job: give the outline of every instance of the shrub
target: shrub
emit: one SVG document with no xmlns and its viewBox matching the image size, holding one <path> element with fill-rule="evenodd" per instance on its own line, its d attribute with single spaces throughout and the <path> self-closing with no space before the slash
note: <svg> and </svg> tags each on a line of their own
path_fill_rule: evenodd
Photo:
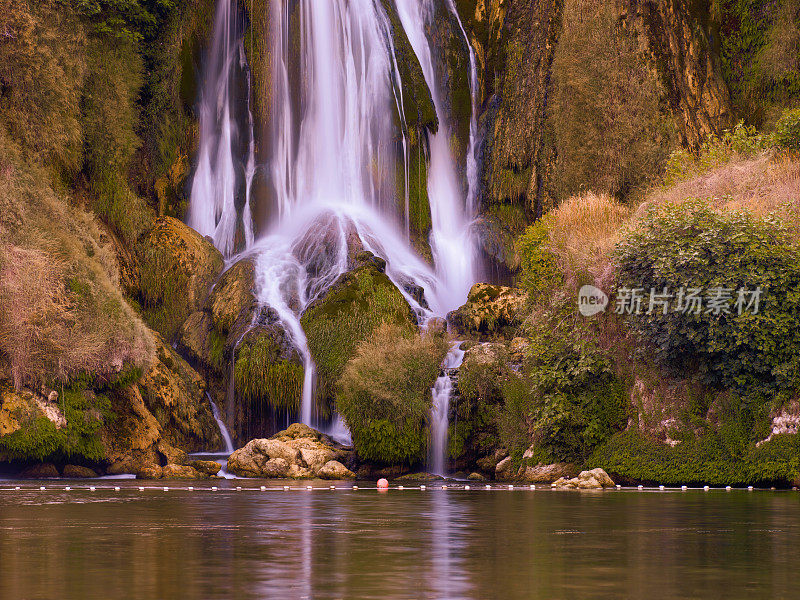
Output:
<svg viewBox="0 0 800 600">
<path fill-rule="evenodd" d="M 713 169 L 718 168 L 735 159 L 750 158 L 768 148 L 771 142 L 770 136 L 758 133 L 754 126 L 748 126 L 740 121 L 733 129 L 724 131 L 721 136 L 712 135 L 707 138 L 696 155 L 684 149 L 675 150 L 670 156 L 665 169 L 664 184 L 670 186 L 689 178 L 706 173 Z"/>
<path fill-rule="evenodd" d="M 800 251 L 783 224 L 772 218 L 759 219 L 746 212 L 716 211 L 698 200 L 650 210 L 620 244 L 616 252 L 618 268 L 618 288 L 638 289 L 649 295 L 651 289 L 675 294 L 681 289 L 699 288 L 702 297 L 716 294 L 713 290 L 726 289 L 732 297 L 725 311 L 714 311 L 704 304 L 700 313 L 675 311 L 677 298 L 667 311 L 656 310 L 647 315 L 647 307 L 626 317 L 631 331 L 648 343 L 647 347 L 662 364 L 680 373 L 698 372 L 708 384 L 733 389 L 744 394 L 757 393 L 772 397 L 777 391 L 798 389 L 800 358 Z M 737 290 L 753 290 L 762 289 L 758 311 L 736 309 Z"/>
<path fill-rule="evenodd" d="M 370 338 L 359 345 L 354 357 L 349 361 L 342 376 L 336 397 L 338 409 L 351 430 L 355 449 L 361 458 L 387 464 L 414 464 L 424 459 L 427 445 L 427 432 L 426 425 L 431 407 L 431 389 L 440 372 L 441 364 L 448 350 L 448 343 L 443 336 L 434 334 L 412 335 L 397 325 L 384 324 L 377 328 Z"/>
<path fill-rule="evenodd" d="M 782 149 L 796 152 L 800 150 L 800 109 L 786 110 L 776 126 L 775 133 L 775 142 L 776 146 Z"/>
</svg>

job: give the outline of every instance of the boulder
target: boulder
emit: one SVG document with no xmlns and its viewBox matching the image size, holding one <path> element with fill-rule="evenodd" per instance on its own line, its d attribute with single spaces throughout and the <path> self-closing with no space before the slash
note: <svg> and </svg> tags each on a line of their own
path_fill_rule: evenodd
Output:
<svg viewBox="0 0 800 600">
<path fill-rule="evenodd" d="M 162 478 L 163 471 L 161 467 L 157 465 L 149 465 L 151 466 L 146 466 L 140 469 L 136 474 L 136 479 L 154 480 Z"/>
<path fill-rule="evenodd" d="M 513 479 L 515 474 L 513 467 L 512 458 L 508 456 L 497 463 L 495 467 L 495 479 L 500 481 Z"/>
<path fill-rule="evenodd" d="M 55 465 L 51 463 L 40 463 L 29 466 L 20 473 L 21 478 L 32 479 L 56 478 L 60 477 L 59 471 Z"/>
<path fill-rule="evenodd" d="M 94 478 L 98 477 L 98 473 L 91 469 L 83 466 L 67 464 L 63 469 L 62 476 L 66 478 L 73 478 L 77 479 L 82 478 Z"/>
<path fill-rule="evenodd" d="M 487 477 L 482 474 L 478 472 L 473 472 L 466 478 L 470 481 L 475 481 L 479 482 L 488 481 Z"/>
<path fill-rule="evenodd" d="M 527 466 L 520 471 L 519 479 L 532 483 L 550 483 L 563 478 L 567 479 L 576 476 L 578 472 L 577 468 L 572 463 L 559 463 L 547 464 L 539 463 L 532 466 Z"/>
<path fill-rule="evenodd" d="M 170 445 L 163 440 L 161 440 L 157 446 L 158 451 L 163 457 L 168 464 L 184 465 L 187 462 L 188 456 L 186 452 Z"/>
<path fill-rule="evenodd" d="M 204 477 L 205 475 L 201 473 L 193 467 L 186 465 L 167 464 L 162 470 L 162 479 L 198 479 Z"/>
<path fill-rule="evenodd" d="M 222 468 L 221 464 L 215 461 L 201 460 L 188 461 L 187 465 L 193 468 L 203 475 L 212 476 L 216 476 Z"/>
<path fill-rule="evenodd" d="M 497 338 L 512 337 L 520 322 L 518 317 L 527 299 L 523 291 L 514 288 L 478 283 L 471 288 L 466 304 L 446 316 L 452 331 L 461 337 L 467 337 L 484 340 Z"/>
<path fill-rule="evenodd" d="M 602 468 L 597 468 L 590 471 L 583 471 L 576 477 L 569 479 L 562 477 L 551 484 L 553 488 L 562 489 L 602 489 L 616 487 L 613 481 Z"/>
<path fill-rule="evenodd" d="M 394 478 L 398 481 L 421 482 L 436 481 L 445 479 L 441 476 L 430 473 L 424 472 L 420 472 L 416 473 L 411 473 L 407 474 Z"/>
<path fill-rule="evenodd" d="M 350 480 L 355 479 L 355 474 L 346 467 L 340 462 L 335 460 L 331 460 L 327 462 L 317 471 L 316 476 L 322 479 L 331 480 Z"/>
<path fill-rule="evenodd" d="M 346 456 L 345 452 L 335 446 L 320 433 L 304 425 L 296 424 L 270 438 L 252 440 L 232 454 L 228 459 L 227 470 L 237 475 L 247 477 L 273 477 L 306 478 L 318 476 L 328 466 L 326 473 L 337 467 L 328 464 Z"/>
</svg>

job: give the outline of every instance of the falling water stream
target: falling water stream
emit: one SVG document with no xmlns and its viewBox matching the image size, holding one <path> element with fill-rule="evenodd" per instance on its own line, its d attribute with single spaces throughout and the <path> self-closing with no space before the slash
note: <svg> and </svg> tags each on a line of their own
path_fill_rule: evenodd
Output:
<svg viewBox="0 0 800 600">
<path fill-rule="evenodd" d="M 450 150 L 451 127 L 433 65 L 437 54 L 425 34 L 433 14 L 431 0 L 396 0 L 397 12 L 430 87 L 440 126 L 438 133 L 429 137 L 430 157 L 428 181 L 432 226 L 430 238 L 434 267 L 423 260 L 408 244 L 408 215 L 397 215 L 397 197 L 403 192 L 396 187 L 397 160 L 407 161 L 406 150 L 398 157 L 396 124 L 389 116 L 399 110 L 404 123 L 401 80 L 392 46 L 390 24 L 381 2 L 374 0 L 273 0 L 268 5 L 271 19 L 273 96 L 268 139 L 270 162 L 265 166 L 273 199 L 272 222 L 259 224 L 264 232 L 258 240 L 247 240 L 246 254 L 255 258 L 258 299 L 275 310 L 302 357 L 305 371 L 299 420 L 348 442 L 349 433 L 338 415 L 329 423 L 320 422 L 314 399 L 315 366 L 300 320 L 303 310 L 352 267 L 353 248 L 368 250 L 386 260 L 386 272 L 424 324 L 431 316 L 443 316 L 463 303 L 476 276 L 475 244 L 472 235 L 477 170 L 473 164 L 475 127 L 470 129 L 470 156 L 466 164 L 467 186 L 460 185 L 462 175 Z M 200 161 L 193 189 L 189 223 L 202 233 L 212 235 L 216 245 L 228 255 L 234 246 L 236 216 L 230 138 L 235 127 L 229 107 L 233 59 L 245 60 L 232 0 L 220 0 L 212 52 L 201 103 Z M 425 302 L 420 302 L 406 291 L 411 284 L 424 288 Z M 245 216 L 249 220 L 249 190 Z"/>
</svg>

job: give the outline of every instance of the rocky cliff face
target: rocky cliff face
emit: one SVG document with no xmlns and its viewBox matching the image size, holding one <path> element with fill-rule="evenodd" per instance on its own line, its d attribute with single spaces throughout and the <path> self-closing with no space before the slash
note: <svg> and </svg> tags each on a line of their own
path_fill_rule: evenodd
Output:
<svg viewBox="0 0 800 600">
<path fill-rule="evenodd" d="M 645 0 L 626 0 L 623 18 L 628 26 L 642 31 L 655 64 L 668 92 L 669 103 L 679 128 L 682 145 L 695 151 L 707 136 L 720 133 L 734 124 L 729 93 L 721 75 L 719 57 L 719 22 L 714 19 L 710 1 L 670 0 L 663 1 Z"/>
</svg>

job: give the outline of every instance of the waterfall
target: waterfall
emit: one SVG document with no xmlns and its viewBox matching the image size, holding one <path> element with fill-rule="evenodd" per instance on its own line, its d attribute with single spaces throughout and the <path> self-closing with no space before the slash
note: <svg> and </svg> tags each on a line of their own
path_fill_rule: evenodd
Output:
<svg viewBox="0 0 800 600">
<path fill-rule="evenodd" d="M 453 387 L 453 374 L 462 364 L 465 352 L 461 348 L 461 342 L 453 342 L 442 366 L 442 373 L 436 381 L 432 390 L 432 407 L 430 429 L 430 435 L 429 458 L 428 463 L 430 472 L 437 475 L 446 475 L 447 437 L 449 422 L 448 416 Z"/>
<path fill-rule="evenodd" d="M 239 225 L 245 246 L 253 243 L 253 229 L 250 211 L 250 187 L 255 170 L 254 139 L 248 97 L 247 101 L 249 130 L 239 132 L 235 96 L 237 71 L 249 76 L 244 48 L 242 27 L 236 11 L 235 0 L 221 0 L 217 5 L 212 45 L 203 73 L 199 113 L 200 136 L 197 168 L 192 182 L 188 220 L 189 225 L 203 235 L 212 237 L 215 245 L 224 255 L 229 256 L 236 250 Z M 240 221 L 236 206 L 237 187 L 241 184 L 245 189 L 245 200 Z M 240 149 L 247 154 L 243 164 L 239 156 Z M 242 174 L 237 176 L 237 170 L 243 170 Z"/>
<path fill-rule="evenodd" d="M 264 167 L 272 200 L 271 222 L 258 224 L 263 233 L 258 240 L 247 239 L 247 254 L 255 258 L 259 302 L 276 310 L 285 329 L 302 356 L 305 373 L 299 420 L 345 440 L 348 431 L 337 415 L 330 424 L 320 423 L 314 404 L 315 365 L 299 318 L 305 309 L 351 267 L 353 245 L 386 259 L 386 272 L 423 322 L 433 316 L 443 316 L 463 303 L 475 278 L 475 247 L 471 231 L 477 169 L 467 159 L 467 198 L 450 147 L 450 120 L 434 72 L 434 55 L 425 31 L 432 13 L 429 0 L 396 0 L 398 15 L 423 69 L 440 123 L 439 133 L 431 136 L 428 190 L 432 220 L 430 243 L 434 260 L 433 267 L 416 254 L 408 242 L 408 143 L 404 136 L 400 155 L 395 110 L 404 124 L 402 89 L 388 18 L 381 0 L 271 0 L 266 7 L 270 12 L 272 94 L 269 135 L 264 142 L 270 158 Z M 235 126 L 230 107 L 230 79 L 237 47 L 241 64 L 244 55 L 231 1 L 223 0 L 218 8 L 214 42 L 201 103 L 201 138 L 199 164 L 192 192 L 190 225 L 213 238 L 216 245 L 229 256 L 236 236 L 235 183 L 232 136 Z M 405 214 L 398 214 L 397 161 L 403 160 Z M 410 283 L 425 289 L 425 301 L 419 302 L 406 291 Z M 249 183 L 255 169 L 249 155 L 245 168 L 247 183 L 246 208 L 249 212 Z M 470 155 L 474 158 L 473 130 L 470 126 Z"/>
</svg>

